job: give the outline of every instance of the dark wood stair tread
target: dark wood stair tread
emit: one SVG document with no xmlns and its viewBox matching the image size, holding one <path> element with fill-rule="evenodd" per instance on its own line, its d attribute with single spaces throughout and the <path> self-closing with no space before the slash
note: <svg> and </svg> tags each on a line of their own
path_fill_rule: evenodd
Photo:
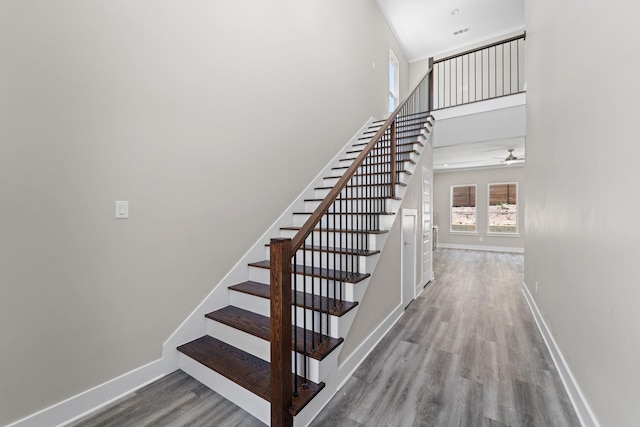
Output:
<svg viewBox="0 0 640 427">
<path fill-rule="evenodd" d="M 357 250 L 349 248 L 338 248 L 322 246 L 307 246 L 306 249 L 311 251 L 320 252 L 324 252 L 340 254 L 349 255 L 368 256 L 372 256 L 381 252 L 378 250 L 362 250 L 364 249 Z M 311 215 L 309 213 L 293 213 L 294 215 L 299 214 Z M 391 213 L 381 213 L 384 215 L 394 215 Z M 264 246 L 268 247 L 271 245 L 267 244 Z"/>
<path fill-rule="evenodd" d="M 356 302 L 338 301 L 331 298 L 323 297 L 316 295 L 306 294 L 300 291 L 296 291 L 292 297 L 296 306 L 317 311 L 339 317 L 345 314 L 359 304 Z M 270 299 L 270 285 L 253 281 L 248 281 L 230 286 L 229 289 L 235 291 L 240 292 L 262 298 Z"/>
<path fill-rule="evenodd" d="M 396 146 L 399 148 L 413 147 L 415 145 L 421 145 L 419 146 L 424 147 L 423 143 L 419 141 L 412 141 L 414 142 L 402 143 L 398 143 Z M 362 148 L 368 144 L 367 142 L 363 142 L 359 143 L 355 143 L 351 146 L 353 147 L 357 147 L 355 146 L 362 147 Z M 347 154 L 361 153 L 363 149 L 358 149 L 356 150 L 350 150 L 345 153 Z"/>
<path fill-rule="evenodd" d="M 427 126 L 429 123 L 425 121 L 420 121 L 416 123 L 407 123 L 397 124 L 396 130 L 414 130 L 423 128 L 428 130 L 429 128 Z M 373 125 L 368 127 L 368 130 L 365 131 L 364 134 L 374 134 L 380 129 L 380 125 Z"/>
<path fill-rule="evenodd" d="M 262 315 L 233 306 L 228 306 L 207 314 L 206 317 L 264 340 L 270 342 L 270 318 Z M 317 360 L 322 360 L 343 342 L 343 338 L 333 338 L 298 327 L 294 329 L 295 333 L 295 351 L 301 353 L 305 353 L 304 339 L 306 335 L 307 343 L 306 355 Z M 312 352 L 311 345 L 312 341 L 316 343 L 315 349 Z"/>
<path fill-rule="evenodd" d="M 372 167 L 370 166 L 385 165 L 389 163 L 390 162 L 378 162 L 376 163 L 371 163 L 364 165 L 360 165 L 363 166 L 367 166 Z M 416 161 L 409 159 L 398 159 L 397 158 L 396 163 L 404 162 L 408 162 L 415 165 Z M 342 166 L 332 167 L 332 170 L 347 169 L 352 166 L 350 165 L 346 166 Z M 378 174 L 387 174 L 390 172 L 388 171 L 381 171 L 383 172 L 378 172 Z"/>
<path fill-rule="evenodd" d="M 402 140 L 420 136 L 424 136 L 422 131 L 424 130 L 426 134 L 430 133 L 429 129 L 425 127 L 415 129 L 407 130 L 397 130 L 396 135 L 396 140 Z M 357 139 L 361 141 L 365 140 L 370 141 L 375 134 L 372 130 L 371 133 L 366 132 L 362 136 Z"/>
<path fill-rule="evenodd" d="M 421 155 L 419 154 L 421 153 L 416 150 L 403 150 L 399 151 L 396 151 L 396 157 L 400 155 L 407 154 L 416 154 Z M 369 153 L 369 154 L 366 158 L 368 159 L 374 157 L 389 157 L 389 153 L 383 153 L 375 154 Z M 358 158 L 358 156 L 354 156 L 356 157 L 344 157 L 339 161 L 350 160 L 354 160 Z"/>
<path fill-rule="evenodd" d="M 388 172 L 376 172 L 374 173 L 370 173 L 358 174 L 358 176 L 362 177 L 364 176 L 381 175 L 386 174 Z M 338 180 L 343 176 L 337 175 L 339 176 L 326 176 L 322 179 L 334 179 Z M 402 169 L 396 171 L 399 175 L 399 173 L 403 173 L 408 175 L 412 175 L 412 173 L 406 170 Z"/>
<path fill-rule="evenodd" d="M 393 212 L 363 212 L 353 213 L 345 212 L 341 213 L 336 211 L 335 215 L 357 215 L 361 216 L 372 215 L 386 216 L 391 215 L 395 215 L 395 213 Z M 294 212 L 291 214 L 296 215 L 310 215 L 313 213 L 311 212 Z M 333 215 L 333 212 L 329 214 Z"/>
<path fill-rule="evenodd" d="M 377 196 L 373 197 L 338 197 L 337 201 L 342 200 L 342 201 L 353 200 L 378 200 L 383 199 L 398 200 L 402 200 L 401 198 L 392 196 Z M 325 200 L 321 198 L 313 198 L 311 199 L 304 199 L 305 202 L 315 202 Z"/>
<path fill-rule="evenodd" d="M 356 234 L 383 234 L 388 233 L 388 230 L 361 230 L 347 229 L 325 228 L 314 228 L 313 231 L 327 233 L 333 233 Z M 295 226 L 287 226 L 285 227 L 281 227 L 280 230 L 293 231 L 298 231 L 303 227 Z"/>
<path fill-rule="evenodd" d="M 209 336 L 204 336 L 181 346 L 176 349 L 184 354 L 264 399 L 270 402 L 270 363 L 263 360 L 228 344 Z M 293 403 L 290 413 L 296 415 L 316 396 L 325 385 L 322 381 L 319 385 L 308 380 L 308 387 L 299 389 L 298 396 L 293 396 Z M 298 377 L 297 381 L 301 384 L 303 380 Z"/>
<path fill-rule="evenodd" d="M 422 117 L 426 122 L 426 120 L 433 119 L 433 116 L 429 113 L 431 112 L 416 112 L 418 113 L 414 113 L 398 117 L 397 120 L 401 122 L 405 121 L 418 120 Z M 373 125 L 381 125 L 387 120 L 377 120 L 372 122 Z"/>
<path fill-rule="evenodd" d="M 337 280 L 349 283 L 357 283 L 371 276 L 369 273 L 354 273 L 350 276 L 349 272 L 331 269 L 307 266 L 299 265 L 295 265 L 294 268 L 296 274 L 301 274 L 306 276 L 317 277 L 324 279 Z M 270 260 L 264 260 L 257 262 L 250 263 L 247 265 L 254 267 L 266 269 L 270 269 Z"/>
<path fill-rule="evenodd" d="M 345 188 L 351 188 L 372 187 L 387 187 L 391 185 L 390 183 L 374 183 L 370 184 L 347 185 Z M 321 187 L 316 187 L 313 189 L 318 190 L 323 190 L 335 188 L 332 186 L 323 186 Z M 396 185 L 398 185 L 402 187 L 407 187 L 407 184 L 400 182 L 396 182 Z M 362 175 L 358 175 L 356 176 L 360 176 Z"/>
</svg>

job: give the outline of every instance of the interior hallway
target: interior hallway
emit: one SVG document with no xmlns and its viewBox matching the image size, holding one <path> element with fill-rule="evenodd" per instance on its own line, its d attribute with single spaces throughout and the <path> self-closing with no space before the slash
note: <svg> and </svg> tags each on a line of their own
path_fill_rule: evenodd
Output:
<svg viewBox="0 0 640 427">
<path fill-rule="evenodd" d="M 580 426 L 579 422 L 522 293 L 524 255 L 519 254 L 439 249 L 434 252 L 435 279 L 407 309 L 404 315 L 359 368 L 314 422 L 313 426 L 530 426 Z"/>
<path fill-rule="evenodd" d="M 311 426 L 578 426 L 578 421 L 521 291 L 523 272 L 523 255 L 516 254 L 438 249 L 434 254 L 434 267 L 436 278 L 408 308 L 404 315 L 317 418 Z M 77 422 L 72 426 L 249 426 L 262 425 L 259 421 L 186 375 L 178 371 L 140 390 Z"/>
</svg>

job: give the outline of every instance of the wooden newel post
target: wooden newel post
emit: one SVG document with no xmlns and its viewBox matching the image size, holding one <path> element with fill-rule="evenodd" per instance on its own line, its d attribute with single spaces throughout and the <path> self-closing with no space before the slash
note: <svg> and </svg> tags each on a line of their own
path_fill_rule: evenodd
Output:
<svg viewBox="0 0 640 427">
<path fill-rule="evenodd" d="M 272 239 L 270 243 L 270 290 L 271 294 L 270 303 L 271 371 L 271 427 L 287 427 L 293 425 L 293 418 L 289 411 L 292 405 L 292 337 L 291 308 L 292 302 L 291 279 L 291 269 L 292 247 L 291 239 Z"/>
<path fill-rule="evenodd" d="M 429 72 L 428 81 L 428 111 L 432 111 L 433 109 L 433 104 L 434 82 L 434 73 L 433 68 L 434 62 L 433 57 L 430 57 L 428 61 L 428 67 L 431 71 Z"/>
<path fill-rule="evenodd" d="M 390 172 L 391 196 L 395 197 L 396 186 L 397 176 L 397 170 L 396 133 L 396 119 L 391 124 L 391 130 L 390 128 L 391 138 L 391 143 Z"/>
</svg>

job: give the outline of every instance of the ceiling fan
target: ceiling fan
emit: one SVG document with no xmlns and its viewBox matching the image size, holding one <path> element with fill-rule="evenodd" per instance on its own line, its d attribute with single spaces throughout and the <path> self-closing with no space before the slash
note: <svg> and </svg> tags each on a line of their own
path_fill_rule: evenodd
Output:
<svg viewBox="0 0 640 427">
<path fill-rule="evenodd" d="M 514 149 L 508 149 L 508 156 L 502 161 L 505 163 L 509 165 L 510 164 L 521 162 L 525 160 L 525 157 L 519 157 L 514 155 L 513 153 Z"/>
</svg>

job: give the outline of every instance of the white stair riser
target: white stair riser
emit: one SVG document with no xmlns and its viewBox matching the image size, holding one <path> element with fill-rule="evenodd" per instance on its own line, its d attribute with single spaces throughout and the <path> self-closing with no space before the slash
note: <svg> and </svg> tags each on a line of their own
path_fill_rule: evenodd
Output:
<svg viewBox="0 0 640 427">
<path fill-rule="evenodd" d="M 207 334 L 264 360 L 270 362 L 270 342 L 246 333 L 216 321 L 208 319 L 207 326 Z M 307 378 L 316 383 L 322 381 L 321 370 L 321 361 L 311 358 L 305 358 L 296 352 L 292 352 L 292 371 L 295 366 L 293 357 L 297 358 L 298 371 L 302 371 L 303 364 L 307 362 Z"/>
<path fill-rule="evenodd" d="M 389 184 L 379 185 L 374 184 L 365 186 L 349 187 L 345 188 L 342 193 L 343 197 L 385 197 L 390 195 L 391 191 L 391 187 Z M 314 189 L 314 198 L 324 199 L 328 195 L 331 190 L 331 188 Z M 396 194 L 402 188 L 399 184 L 395 186 Z"/>
<path fill-rule="evenodd" d="M 345 330 L 344 321 L 346 314 L 340 317 L 329 315 L 329 321 L 327 324 L 327 315 L 323 314 L 322 323 L 320 320 L 320 312 L 318 311 L 296 306 L 291 308 L 291 318 L 293 319 L 296 314 L 292 310 L 296 310 L 298 318 L 298 326 L 303 327 L 303 320 L 305 315 L 307 319 L 307 329 L 312 330 L 313 325 L 315 332 L 320 332 L 331 337 L 336 338 L 344 337 Z M 240 292 L 231 292 L 231 305 L 269 317 L 270 308 L 268 299 L 258 297 Z M 354 296 L 354 287 L 350 286 L 342 296 L 348 301 L 347 296 Z"/>
<path fill-rule="evenodd" d="M 372 201 L 366 200 L 346 200 L 341 202 L 344 204 L 349 204 L 349 209 L 353 211 L 358 211 L 391 212 L 396 213 L 400 204 L 400 200 L 392 199 L 376 199 Z M 304 212 L 313 212 L 320 205 L 321 201 L 317 200 L 309 200 L 304 202 Z"/>
<path fill-rule="evenodd" d="M 345 157 L 354 158 L 358 156 L 365 148 L 369 141 L 367 140 L 360 140 L 350 148 L 345 155 Z M 405 145 L 401 146 L 400 150 L 410 150 L 412 146 L 416 150 L 418 146 L 421 147 L 420 144 L 424 144 L 420 137 L 416 137 L 413 141 L 406 141 Z M 374 155 L 387 153 L 389 149 L 387 145 L 387 147 L 377 147 L 372 149 L 371 151 Z"/>
<path fill-rule="evenodd" d="M 327 324 L 327 315 L 322 313 L 322 321 L 320 321 L 321 312 L 296 306 L 292 308 L 292 318 L 297 312 L 298 326 L 304 328 L 304 323 L 305 315 L 307 320 L 306 329 L 313 330 L 335 338 L 344 337 L 347 331 L 345 324 L 345 320 L 350 312 L 340 317 L 329 315 L 329 320 Z M 239 292 L 232 292 L 231 297 L 231 305 L 266 316 L 270 315 L 270 307 L 269 300 L 255 296 Z M 350 295 L 354 295 L 354 290 L 352 286 L 349 291 Z"/>
<path fill-rule="evenodd" d="M 419 155 L 413 152 L 409 152 L 411 153 L 403 154 L 399 155 L 398 158 L 400 160 L 412 160 L 417 162 Z M 350 166 L 356 158 L 347 158 L 339 160 L 339 166 Z M 388 163 L 389 159 L 388 157 L 384 157 L 377 160 L 376 163 Z M 376 165 L 371 165 L 371 170 L 385 170 Z"/>
<path fill-rule="evenodd" d="M 313 231 L 313 245 L 311 235 L 307 238 L 306 243 L 311 246 L 323 246 L 336 247 L 342 245 L 341 247 L 351 249 L 365 249 L 374 250 L 378 247 L 376 242 L 380 234 L 357 233 L 325 232 Z M 286 238 L 292 238 L 295 234 L 295 230 L 281 230 L 281 237 Z"/>
<path fill-rule="evenodd" d="M 325 228 L 337 228 L 335 229 L 351 228 L 352 223 L 363 224 L 370 229 L 389 230 L 392 225 L 393 219 L 393 215 L 383 215 L 373 214 L 369 215 L 363 214 L 358 214 L 356 215 L 327 215 L 321 219 L 321 225 Z M 307 221 L 311 214 L 302 214 L 301 213 L 293 215 L 293 226 L 298 227 L 302 227 Z"/>
<path fill-rule="evenodd" d="M 334 297 L 334 287 L 336 292 L 339 295 L 341 288 L 343 295 L 351 292 L 350 288 L 357 284 L 332 280 L 323 278 L 306 276 L 297 273 L 296 278 L 297 282 L 296 283 L 297 290 L 302 292 L 306 283 L 306 287 L 308 293 L 314 292 L 317 295 Z M 269 283 L 270 275 L 270 271 L 262 268 L 252 267 L 249 274 L 249 279 L 258 282 L 265 283 Z M 292 290 L 294 285 L 293 278 L 292 280 Z"/>
<path fill-rule="evenodd" d="M 371 273 L 369 266 L 370 262 L 377 255 L 365 256 L 360 256 L 326 252 L 312 251 L 306 250 L 303 257 L 303 251 L 298 251 L 296 262 L 298 265 L 319 266 L 322 262 L 322 268 L 327 268 L 337 270 L 347 270 L 352 271 L 354 265 L 359 266 L 358 273 Z M 267 257 L 270 255 L 267 252 Z"/>
<path fill-rule="evenodd" d="M 332 187 L 336 185 L 340 178 L 340 176 L 330 176 L 324 178 L 322 186 L 328 187 Z M 400 183 L 407 184 L 410 180 L 411 176 L 405 173 L 400 173 L 398 181 Z M 388 175 L 384 177 L 377 177 L 376 180 L 380 183 L 389 183 Z"/>
<path fill-rule="evenodd" d="M 232 381 L 185 355 L 179 352 L 179 367 L 185 372 L 211 389 L 242 408 L 266 424 L 270 424 L 270 403 Z"/>
<path fill-rule="evenodd" d="M 384 163 L 380 164 L 369 165 L 363 173 L 384 173 L 389 171 L 389 163 Z M 332 175 L 336 176 L 335 171 L 339 171 L 338 174 L 341 175 L 346 171 L 346 167 L 350 166 L 353 160 L 341 160 L 338 166 L 342 169 L 332 169 Z M 403 159 L 399 159 L 396 163 L 396 170 L 407 170 L 411 167 L 412 163 Z"/>
</svg>

